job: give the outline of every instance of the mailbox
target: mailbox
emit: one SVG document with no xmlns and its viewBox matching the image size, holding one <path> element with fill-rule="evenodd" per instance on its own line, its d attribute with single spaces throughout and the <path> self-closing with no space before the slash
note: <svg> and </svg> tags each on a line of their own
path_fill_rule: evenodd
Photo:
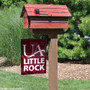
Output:
<svg viewBox="0 0 90 90">
<path fill-rule="evenodd" d="M 23 17 L 24 23 L 24 29 L 30 29 L 31 33 L 35 35 L 48 35 L 50 39 L 49 46 L 48 54 L 49 64 L 49 90 L 57 90 L 58 88 L 57 70 L 57 64 L 58 66 L 57 62 L 58 52 L 57 54 L 58 49 L 58 45 L 57 34 L 59 34 L 63 33 L 63 29 L 67 29 L 68 27 L 68 18 L 72 16 L 71 15 L 66 5 L 46 5 L 42 4 L 44 5 L 40 4 L 24 4 L 21 15 L 22 19 Z"/>
<path fill-rule="evenodd" d="M 24 4 L 22 11 L 21 16 L 22 17 L 24 22 L 23 21 L 24 25 L 24 29 L 31 29 L 29 30 L 33 33 L 32 34 L 38 35 L 36 34 L 44 35 L 48 35 L 52 33 L 53 34 L 59 34 L 63 32 L 63 28 L 64 29 L 68 28 L 68 17 L 71 17 L 71 15 L 66 5 L 48 5 L 42 4 L 44 5 L 40 4 Z"/>
</svg>

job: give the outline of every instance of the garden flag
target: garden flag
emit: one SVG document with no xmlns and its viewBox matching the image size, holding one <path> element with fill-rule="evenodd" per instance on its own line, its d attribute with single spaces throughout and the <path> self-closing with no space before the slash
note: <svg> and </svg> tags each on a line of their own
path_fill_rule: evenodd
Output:
<svg viewBox="0 0 90 90">
<path fill-rule="evenodd" d="M 42 39 L 21 39 L 21 74 L 24 75 L 29 74 L 33 74 L 46 73 L 46 40 Z"/>
</svg>

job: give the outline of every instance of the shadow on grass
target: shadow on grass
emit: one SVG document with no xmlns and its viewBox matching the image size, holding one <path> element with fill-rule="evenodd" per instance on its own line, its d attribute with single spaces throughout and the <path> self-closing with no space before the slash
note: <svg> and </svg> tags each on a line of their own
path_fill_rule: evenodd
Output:
<svg viewBox="0 0 90 90">
<path fill-rule="evenodd" d="M 4 61 L 4 62 L 0 64 L 0 68 L 1 67 L 13 66 L 11 62 L 7 60 Z"/>
<path fill-rule="evenodd" d="M 64 63 L 77 64 L 90 64 L 90 63 L 86 63 L 86 60 L 71 60 L 66 58 L 62 59 L 64 58 L 58 58 L 58 62 L 60 63 Z"/>
<path fill-rule="evenodd" d="M 65 58 L 58 58 L 58 63 L 64 63 L 77 64 L 90 64 L 90 59 L 88 63 L 87 62 L 85 59 L 81 60 L 72 60 Z M 49 60 L 48 57 L 48 52 L 45 54 L 47 55 L 46 59 Z"/>
</svg>

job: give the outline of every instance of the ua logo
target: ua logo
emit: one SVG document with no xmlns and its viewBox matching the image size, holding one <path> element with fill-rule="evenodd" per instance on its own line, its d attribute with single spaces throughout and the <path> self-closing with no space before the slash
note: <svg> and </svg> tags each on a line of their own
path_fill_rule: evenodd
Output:
<svg viewBox="0 0 90 90">
<path fill-rule="evenodd" d="M 40 46 L 38 44 L 35 50 L 34 52 L 34 44 L 30 45 L 32 46 L 32 54 L 31 55 L 27 55 L 26 52 L 26 45 L 23 45 L 24 51 L 24 55 L 29 58 L 34 56 L 38 53 L 40 53 L 40 56 L 44 56 L 43 53 L 44 51 L 45 53 L 45 50 L 41 50 Z"/>
</svg>

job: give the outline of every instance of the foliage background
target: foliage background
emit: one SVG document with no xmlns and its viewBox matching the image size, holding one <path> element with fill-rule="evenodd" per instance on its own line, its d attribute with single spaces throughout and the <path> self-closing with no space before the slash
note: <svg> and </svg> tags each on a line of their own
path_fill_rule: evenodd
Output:
<svg viewBox="0 0 90 90">
<path fill-rule="evenodd" d="M 47 37 L 48 36 L 33 36 L 31 35 L 29 30 L 23 30 L 23 21 L 24 20 L 20 19 L 20 15 L 22 8 L 23 4 L 27 3 L 34 4 L 52 4 L 67 5 L 67 6 L 69 10 L 73 17 L 69 18 L 69 29 L 65 29 L 63 35 L 58 35 L 58 58 L 61 58 L 61 61 L 63 61 L 67 59 L 70 60 L 84 60 L 84 63 L 90 63 L 90 0 L 0 0 L 0 35 L 0 56 L 5 56 L 9 59 L 10 63 L 15 64 L 19 64 L 20 62 L 20 55 L 21 57 L 20 48 L 20 39 L 23 38 L 27 39 L 32 38 L 44 38 L 48 40 Z M 47 46 L 47 50 L 48 52 L 48 48 Z"/>
</svg>

